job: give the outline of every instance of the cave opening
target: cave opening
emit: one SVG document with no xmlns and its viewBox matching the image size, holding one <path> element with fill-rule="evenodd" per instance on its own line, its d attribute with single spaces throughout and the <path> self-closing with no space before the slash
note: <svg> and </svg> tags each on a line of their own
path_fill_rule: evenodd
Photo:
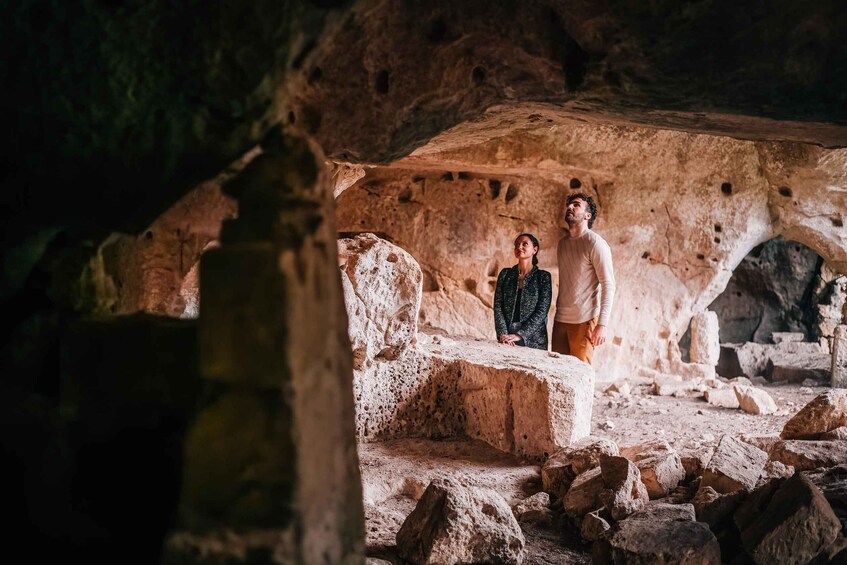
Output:
<svg viewBox="0 0 847 565">
<path fill-rule="evenodd" d="M 816 251 L 802 243 L 778 236 L 754 247 L 735 268 L 723 292 L 707 308 L 716 314 L 721 354 L 716 369 L 718 374 L 727 378 L 765 376 L 769 380 L 787 378 L 808 384 L 829 383 L 831 351 L 836 328 L 841 322 L 847 296 L 847 277 L 832 269 Z M 691 326 L 679 341 L 683 361 L 691 362 Z M 749 363 L 739 360 L 754 351 L 758 361 Z"/>
</svg>

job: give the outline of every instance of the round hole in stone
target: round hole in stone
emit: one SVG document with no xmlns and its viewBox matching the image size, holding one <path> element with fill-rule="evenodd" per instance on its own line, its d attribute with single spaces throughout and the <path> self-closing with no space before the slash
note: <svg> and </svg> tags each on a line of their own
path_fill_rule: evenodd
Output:
<svg viewBox="0 0 847 565">
<path fill-rule="evenodd" d="M 648 251 L 644 251 L 642 255 L 642 259 L 646 259 L 649 258 L 650 254 Z"/>
<path fill-rule="evenodd" d="M 715 224 L 714 226 L 714 230 L 716 233 L 720 233 L 722 230 L 722 226 L 719 224 Z"/>
<path fill-rule="evenodd" d="M 489 195 L 492 200 L 498 198 L 500 194 L 501 188 L 501 181 L 494 179 L 490 179 L 488 183 L 489 187 Z"/>
<path fill-rule="evenodd" d="M 518 195 L 519 191 L 518 187 L 510 184 L 506 192 L 505 199 L 507 202 L 512 200 L 513 199 Z"/>
<path fill-rule="evenodd" d="M 701 253 L 698 253 L 696 256 L 698 260 L 703 260 L 705 259 L 705 255 Z"/>
<path fill-rule="evenodd" d="M 153 239 L 153 235 L 152 231 L 147 231 L 145 234 L 146 239 L 151 240 Z"/>
<path fill-rule="evenodd" d="M 485 69 L 479 66 L 475 66 L 472 71 L 472 80 L 474 84 L 478 86 L 483 84 L 486 77 L 486 73 Z"/>
<path fill-rule="evenodd" d="M 778 190 L 779 194 L 784 197 L 792 197 L 793 193 L 792 189 L 786 186 L 782 186 L 778 188 Z"/>
<path fill-rule="evenodd" d="M 575 177 L 570 179 L 570 181 L 569 185 L 571 189 L 576 189 L 580 188 L 582 184 L 580 180 Z"/>
<path fill-rule="evenodd" d="M 723 182 L 725 183 L 722 183 L 720 188 L 722 193 L 726 195 L 731 195 L 733 191 L 733 189 L 732 184 L 728 182 Z"/>
</svg>

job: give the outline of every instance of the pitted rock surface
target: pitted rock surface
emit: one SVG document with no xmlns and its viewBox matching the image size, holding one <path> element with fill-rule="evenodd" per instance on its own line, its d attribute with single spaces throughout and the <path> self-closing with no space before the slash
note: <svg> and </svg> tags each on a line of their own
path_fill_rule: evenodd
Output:
<svg viewBox="0 0 847 565">
<path fill-rule="evenodd" d="M 494 491 L 478 487 L 467 486 L 450 479 L 439 479 L 430 483 L 420 500 L 397 534 L 397 546 L 399 555 L 414 564 L 467 563 L 488 563 L 508 565 L 520 565 L 523 561 L 524 537 L 517 522 L 505 500 Z"/>
<path fill-rule="evenodd" d="M 357 410 L 357 434 L 364 440 L 398 437 L 447 437 L 463 435 L 482 440 L 499 449 L 531 458 L 540 459 L 588 435 L 593 399 L 593 373 L 590 366 L 570 356 L 552 357 L 545 352 L 481 341 L 461 340 L 419 334 L 418 344 L 397 361 L 373 364 L 369 369 L 354 372 L 354 388 Z"/>
<path fill-rule="evenodd" d="M 422 274 L 416 260 L 404 250 L 372 234 L 362 234 L 350 239 L 343 239 L 338 241 L 338 253 L 349 323 L 348 331 L 352 345 L 355 369 L 362 369 L 377 361 L 398 359 L 416 337 L 422 285 Z"/>
</svg>

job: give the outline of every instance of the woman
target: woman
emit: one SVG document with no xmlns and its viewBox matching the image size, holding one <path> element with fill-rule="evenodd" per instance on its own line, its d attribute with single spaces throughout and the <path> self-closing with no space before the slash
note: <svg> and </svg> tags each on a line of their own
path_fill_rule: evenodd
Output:
<svg viewBox="0 0 847 565">
<path fill-rule="evenodd" d="M 551 276 L 549 272 L 537 268 L 537 254 L 539 250 L 539 242 L 533 235 L 526 233 L 518 235 L 514 243 L 514 254 L 519 262 L 513 267 L 504 269 L 499 273 L 494 298 L 494 315 L 496 332 L 499 342 L 511 346 L 523 346 L 546 350 L 548 345 L 547 322 L 552 293 Z"/>
</svg>

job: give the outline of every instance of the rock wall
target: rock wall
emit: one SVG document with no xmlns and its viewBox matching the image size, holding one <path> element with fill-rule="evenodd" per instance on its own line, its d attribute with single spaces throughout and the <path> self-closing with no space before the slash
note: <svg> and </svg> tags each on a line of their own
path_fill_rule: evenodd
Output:
<svg viewBox="0 0 847 565">
<path fill-rule="evenodd" d="M 804 144 L 742 141 L 730 138 L 618 126 L 550 125 L 543 114 L 527 115 L 520 132 L 494 137 L 487 124 L 458 128 L 391 166 L 368 170 L 366 176 L 337 198 L 339 229 L 346 232 L 374 231 L 383 233 L 418 259 L 424 274 L 421 323 L 455 334 L 494 338 L 491 308 L 497 271 L 512 264 L 511 241 L 521 231 L 533 232 L 541 239 L 540 267 L 557 274 L 554 254 L 567 194 L 578 191 L 590 193 L 600 205 L 595 229 L 611 244 L 618 286 L 609 343 L 596 354 L 597 380 L 609 380 L 642 366 L 655 369 L 660 361 L 671 359 L 692 315 L 703 310 L 722 292 L 736 267 L 753 248 L 779 234 L 813 248 L 836 272 L 847 272 L 847 246 L 843 226 L 843 210 L 847 209 L 847 150 L 826 150 Z"/>
</svg>

